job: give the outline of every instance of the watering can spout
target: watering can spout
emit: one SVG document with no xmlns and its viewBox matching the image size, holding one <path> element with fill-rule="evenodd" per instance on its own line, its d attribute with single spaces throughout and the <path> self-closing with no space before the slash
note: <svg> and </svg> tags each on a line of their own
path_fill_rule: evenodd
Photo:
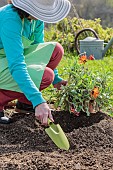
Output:
<svg viewBox="0 0 113 170">
<path fill-rule="evenodd" d="M 102 57 L 104 57 L 104 56 L 107 51 L 111 46 L 113 43 L 113 37 L 107 44 L 104 49 L 102 53 Z"/>
</svg>

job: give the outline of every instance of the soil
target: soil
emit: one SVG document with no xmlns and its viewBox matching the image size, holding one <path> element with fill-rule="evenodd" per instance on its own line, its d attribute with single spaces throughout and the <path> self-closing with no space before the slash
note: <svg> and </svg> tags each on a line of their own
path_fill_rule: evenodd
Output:
<svg viewBox="0 0 113 170">
<path fill-rule="evenodd" d="M 69 141 L 70 145 L 70 149 L 67 151 L 59 149 L 52 141 L 46 133 L 43 127 L 39 123 L 35 123 L 35 119 L 34 114 L 28 114 L 16 113 L 11 110 L 12 117 L 14 121 L 11 125 L 0 125 L 0 170 L 79 170 L 113 170 L 113 119 L 106 114 L 101 112 L 91 114 L 88 118 L 85 113 L 81 113 L 80 116 L 76 116 L 68 112 L 62 111 L 54 111 L 53 114 L 56 123 L 60 124 L 66 135 Z"/>
</svg>

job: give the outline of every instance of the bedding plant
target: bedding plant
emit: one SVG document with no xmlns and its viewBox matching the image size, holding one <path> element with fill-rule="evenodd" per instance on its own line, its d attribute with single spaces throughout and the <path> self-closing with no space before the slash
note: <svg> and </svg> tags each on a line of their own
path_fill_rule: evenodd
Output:
<svg viewBox="0 0 113 170">
<path fill-rule="evenodd" d="M 113 99 L 112 100 L 111 88 L 109 82 L 111 78 L 111 72 L 107 71 L 103 72 L 96 70 L 98 71 L 93 71 L 87 67 L 86 63 L 88 62 L 89 66 L 91 62 L 94 62 L 94 58 L 92 55 L 88 57 L 86 55 L 82 55 L 82 56 L 75 57 L 74 62 L 70 67 L 66 67 L 64 70 L 64 74 L 68 77 L 68 85 L 64 87 L 63 85 L 60 91 L 54 90 L 54 96 L 57 99 L 54 103 L 56 110 L 59 106 L 61 110 L 70 111 L 68 112 L 73 113 L 78 116 L 80 112 L 86 112 L 88 117 L 92 112 L 97 112 L 103 110 L 107 112 L 111 111 Z"/>
</svg>

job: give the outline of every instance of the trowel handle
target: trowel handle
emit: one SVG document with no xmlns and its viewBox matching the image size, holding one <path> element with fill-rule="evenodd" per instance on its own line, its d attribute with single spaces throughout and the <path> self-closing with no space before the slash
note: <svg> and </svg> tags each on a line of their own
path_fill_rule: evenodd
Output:
<svg viewBox="0 0 113 170">
<path fill-rule="evenodd" d="M 54 123 L 48 118 L 48 126 L 49 126 Z"/>
</svg>

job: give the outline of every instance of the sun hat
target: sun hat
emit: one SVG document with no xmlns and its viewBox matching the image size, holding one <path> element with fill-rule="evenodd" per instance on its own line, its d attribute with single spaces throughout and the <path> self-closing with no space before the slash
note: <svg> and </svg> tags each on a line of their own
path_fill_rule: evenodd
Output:
<svg viewBox="0 0 113 170">
<path fill-rule="evenodd" d="M 70 2 L 67 0 L 12 0 L 12 4 L 16 7 L 26 12 L 37 19 L 41 20 L 47 23 L 55 23 L 62 20 L 63 19 L 67 16 L 70 10 L 71 6 Z"/>
</svg>

